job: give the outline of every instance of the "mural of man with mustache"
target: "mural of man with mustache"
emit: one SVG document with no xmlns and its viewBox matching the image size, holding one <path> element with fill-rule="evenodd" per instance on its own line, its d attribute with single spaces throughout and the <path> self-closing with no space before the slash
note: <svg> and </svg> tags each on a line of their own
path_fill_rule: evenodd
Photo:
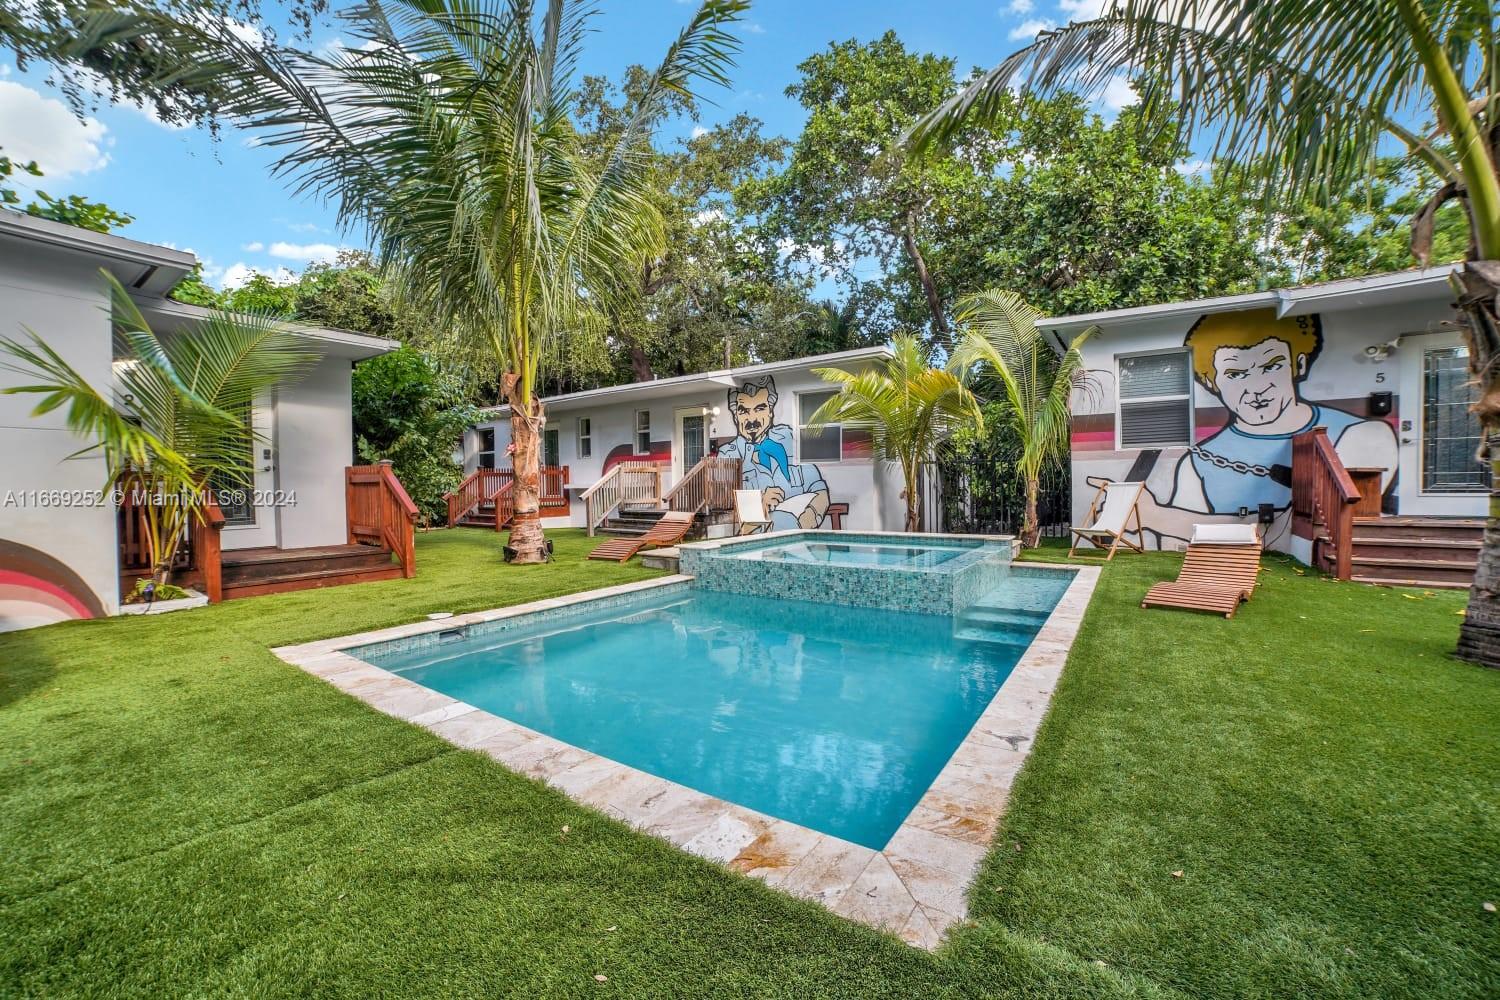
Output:
<svg viewBox="0 0 1500 1000">
<path fill-rule="evenodd" d="M 728 390 L 728 404 L 739 436 L 718 449 L 718 455 L 740 460 L 742 488 L 758 490 L 773 531 L 819 527 L 831 503 L 829 488 L 816 465 L 795 463 L 791 457 L 795 446 L 795 433 L 790 425 L 774 423 L 774 406 L 778 397 L 774 379 L 767 375 Z M 741 531 L 755 531 L 753 525 Z"/>
</svg>

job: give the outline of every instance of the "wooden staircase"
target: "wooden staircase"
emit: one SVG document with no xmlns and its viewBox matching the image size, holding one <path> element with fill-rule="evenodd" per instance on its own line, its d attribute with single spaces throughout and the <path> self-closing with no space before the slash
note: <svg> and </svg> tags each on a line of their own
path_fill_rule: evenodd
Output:
<svg viewBox="0 0 1500 1000">
<path fill-rule="evenodd" d="M 223 600 L 289 591 L 400 578 L 404 569 L 392 551 L 376 545 L 351 544 L 319 546 L 284 550 L 271 547 L 224 551 L 221 557 L 221 583 Z"/>
<path fill-rule="evenodd" d="M 1485 525 L 1484 519 L 1407 516 L 1379 516 L 1353 518 L 1351 573 L 1352 580 L 1375 584 L 1437 588 L 1467 588 L 1472 584 Z"/>
</svg>

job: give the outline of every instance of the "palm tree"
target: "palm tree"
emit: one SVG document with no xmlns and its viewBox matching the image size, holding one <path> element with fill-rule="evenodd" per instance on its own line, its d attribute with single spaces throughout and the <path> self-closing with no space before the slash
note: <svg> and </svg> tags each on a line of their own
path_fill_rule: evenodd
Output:
<svg viewBox="0 0 1500 1000">
<path fill-rule="evenodd" d="M 326 197 L 336 205 L 341 226 L 368 234 L 399 297 L 427 311 L 438 326 L 497 360 L 503 399 L 509 404 L 515 476 L 511 546 L 518 562 L 544 562 L 546 544 L 540 525 L 540 439 L 545 417 L 537 395 L 540 370 L 557 359 L 567 335 L 599 334 L 609 308 L 636 293 L 641 265 L 662 250 L 663 224 L 650 191 L 650 130 L 672 96 L 688 96 L 699 80 L 722 84 L 738 45 L 728 30 L 747 6 L 745 0 L 707 0 L 674 42 L 636 100 L 630 116 L 602 158 L 586 150 L 572 119 L 578 58 L 596 10 L 579 0 L 466 0 L 367 0 L 341 14 L 351 45 L 315 53 L 249 42 L 206 22 L 153 22 L 152 35 L 173 34 L 169 48 L 202 65 L 233 66 L 234 85 L 221 87 L 220 114 L 261 131 L 260 144 L 280 152 L 275 171 L 294 179 L 293 191 Z M 121 30 L 102 18 L 100 32 Z"/>
<path fill-rule="evenodd" d="M 1070 448 L 1071 399 L 1074 393 L 1088 388 L 1081 352 L 1082 344 L 1099 331 L 1094 325 L 1078 334 L 1059 357 L 1035 325 L 1043 315 L 1017 294 L 996 289 L 968 295 L 955 305 L 955 319 L 961 331 L 949 365 L 965 379 L 988 377 L 995 381 L 1003 420 L 1020 453 L 1014 464 L 1024 483 L 1025 509 L 1020 535 L 1022 547 L 1035 547 L 1039 541 L 1038 496 L 1041 471 L 1050 463 L 1060 463 Z"/>
<path fill-rule="evenodd" d="M 921 463 L 930 459 L 938 442 L 949 432 L 962 426 L 981 426 L 983 418 L 976 399 L 953 373 L 933 366 L 931 352 L 917 337 L 902 334 L 893 340 L 893 356 L 879 366 L 855 372 L 834 368 L 814 368 L 814 374 L 842 388 L 815 412 L 808 423 L 814 429 L 833 422 L 870 428 L 875 452 L 882 460 L 899 462 L 902 470 L 907 532 L 920 528 L 921 498 L 916 482 Z"/>
<path fill-rule="evenodd" d="M 107 470 L 106 488 L 139 497 L 154 584 L 166 583 L 184 534 L 194 519 L 201 520 L 215 485 L 251 481 L 253 448 L 257 439 L 245 416 L 259 396 L 300 376 L 316 360 L 276 318 L 268 315 L 215 312 L 178 335 L 164 338 L 153 332 L 124 288 L 108 271 L 101 271 L 109 287 L 113 332 L 130 353 L 116 368 L 121 392 L 117 400 L 89 384 L 64 358 L 29 329 L 28 343 L 0 336 L 0 353 L 10 357 L 0 367 L 35 381 L 3 389 L 4 393 L 40 395 L 34 417 L 65 407 L 66 424 L 73 433 L 94 443 L 82 450 L 102 449 Z"/>
<path fill-rule="evenodd" d="M 1500 8 L 1481 0 L 1351 0 L 1333 4 L 1288 0 L 1114 0 L 1102 17 L 1046 33 L 980 77 L 913 128 L 902 144 L 912 153 L 952 137 L 962 124 L 991 117 L 1006 89 L 1018 86 L 1044 91 L 1065 86 L 1098 94 L 1120 70 L 1131 72 L 1148 112 L 1173 106 L 1183 134 L 1213 134 L 1216 158 L 1255 165 L 1260 181 L 1289 198 L 1330 195 L 1374 174 L 1377 158 L 1391 142 L 1432 170 L 1442 183 L 1412 221 L 1412 253 L 1425 265 L 1429 258 L 1436 212 L 1449 199 L 1463 204 L 1472 234 L 1468 263 L 1452 280 L 1479 398 L 1473 408 L 1481 423 L 1494 486 L 1484 544 L 1459 641 L 1458 656 L 1500 668 L 1500 301 Z M 1412 125 L 1425 117 L 1437 122 L 1430 131 Z"/>
</svg>

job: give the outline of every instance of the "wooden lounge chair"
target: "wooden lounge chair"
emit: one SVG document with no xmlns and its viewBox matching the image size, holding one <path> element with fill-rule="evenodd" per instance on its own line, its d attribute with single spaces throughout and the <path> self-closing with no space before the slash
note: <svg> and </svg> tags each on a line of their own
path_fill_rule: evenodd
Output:
<svg viewBox="0 0 1500 1000">
<path fill-rule="evenodd" d="M 740 526 L 750 525 L 759 528 L 769 529 L 772 522 L 764 510 L 761 491 L 755 490 L 734 490 L 736 519 Z"/>
<path fill-rule="evenodd" d="M 1073 558 L 1079 543 L 1085 539 L 1106 552 L 1103 562 L 1111 561 L 1118 547 L 1122 544 L 1138 552 L 1143 552 L 1141 525 L 1138 507 L 1139 496 L 1144 487 L 1144 482 L 1112 482 L 1104 485 L 1096 496 L 1091 509 L 1097 509 L 1098 513 L 1090 527 L 1072 529 L 1073 541 L 1068 558 Z M 1134 534 L 1137 540 L 1133 542 L 1124 536 Z"/>
<path fill-rule="evenodd" d="M 683 539 L 692 527 L 695 519 L 695 513 L 686 511 L 668 511 L 642 536 L 612 539 L 595 548 L 589 555 L 588 559 L 609 560 L 623 563 L 645 548 L 675 545 Z"/>
<path fill-rule="evenodd" d="M 1153 585 L 1142 600 L 1142 607 L 1156 606 L 1215 612 L 1231 619 L 1243 601 L 1249 600 L 1255 589 L 1263 543 L 1252 525 L 1195 526 L 1194 539 L 1189 545 L 1177 580 Z"/>
</svg>

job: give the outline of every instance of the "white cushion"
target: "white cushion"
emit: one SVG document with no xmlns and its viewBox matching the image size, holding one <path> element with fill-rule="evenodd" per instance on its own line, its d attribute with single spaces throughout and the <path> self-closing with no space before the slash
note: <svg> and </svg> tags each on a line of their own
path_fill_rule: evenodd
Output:
<svg viewBox="0 0 1500 1000">
<path fill-rule="evenodd" d="M 1195 524 L 1192 544 L 1254 544 L 1259 540 L 1254 524 Z"/>
</svg>

